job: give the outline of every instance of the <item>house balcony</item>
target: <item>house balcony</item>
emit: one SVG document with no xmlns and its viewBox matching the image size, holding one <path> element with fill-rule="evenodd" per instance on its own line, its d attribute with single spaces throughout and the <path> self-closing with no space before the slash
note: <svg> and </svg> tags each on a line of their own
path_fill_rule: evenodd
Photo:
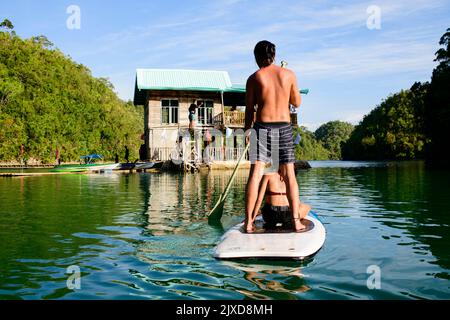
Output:
<svg viewBox="0 0 450 320">
<path fill-rule="evenodd" d="M 214 124 L 222 128 L 228 127 L 231 128 L 244 128 L 245 124 L 245 112 L 239 111 L 225 111 L 222 113 L 220 113 L 214 116 Z M 294 127 L 298 127 L 297 113 L 291 113 L 291 125 Z"/>
<path fill-rule="evenodd" d="M 219 126 L 220 127 L 225 128 L 223 127 L 238 128 L 244 128 L 245 124 L 245 112 L 239 111 L 225 111 L 222 113 L 220 113 L 215 116 L 214 117 L 214 124 Z"/>
</svg>

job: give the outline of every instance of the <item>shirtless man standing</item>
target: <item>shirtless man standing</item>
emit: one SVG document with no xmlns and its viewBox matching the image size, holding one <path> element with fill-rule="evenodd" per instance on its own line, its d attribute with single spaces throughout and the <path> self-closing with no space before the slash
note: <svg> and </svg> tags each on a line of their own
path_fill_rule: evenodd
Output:
<svg viewBox="0 0 450 320">
<path fill-rule="evenodd" d="M 253 123 L 255 106 L 257 105 L 256 118 L 250 135 L 257 134 L 250 138 L 255 145 L 250 152 L 251 167 L 246 189 L 246 218 L 244 226 L 246 232 L 250 233 L 254 231 L 253 213 L 257 200 L 259 185 L 261 181 L 266 163 L 272 162 L 272 166 L 277 164 L 273 162 L 279 160 L 279 172 L 286 184 L 287 196 L 292 213 L 294 230 L 298 231 L 304 228 L 299 215 L 299 192 L 294 169 L 295 156 L 294 151 L 292 129 L 290 122 L 290 116 L 289 103 L 297 107 L 301 104 L 301 97 L 297 85 L 296 75 L 291 71 L 277 66 L 273 64 L 275 57 L 275 45 L 267 41 L 261 41 L 256 44 L 254 51 L 255 59 L 259 69 L 248 78 L 246 86 L 246 98 L 245 131 L 251 128 Z M 279 155 L 278 159 L 274 159 L 271 151 Z"/>
</svg>

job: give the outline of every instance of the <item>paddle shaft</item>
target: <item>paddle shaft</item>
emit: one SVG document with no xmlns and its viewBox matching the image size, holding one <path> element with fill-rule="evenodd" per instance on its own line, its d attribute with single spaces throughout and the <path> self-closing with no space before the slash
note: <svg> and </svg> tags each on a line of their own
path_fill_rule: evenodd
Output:
<svg viewBox="0 0 450 320">
<path fill-rule="evenodd" d="M 242 160 L 247 152 L 249 148 L 250 144 L 247 144 L 238 161 L 226 186 L 224 191 L 220 196 L 216 204 L 210 212 L 209 211 L 208 217 L 211 217 L 215 212 L 217 216 L 218 217 L 214 217 L 219 220 L 221 219 L 222 213 L 223 202 L 224 202 L 233 182 L 240 164 Z"/>
<path fill-rule="evenodd" d="M 237 164 L 236 165 L 228 183 L 225 189 L 223 198 L 224 197 L 226 197 L 233 182 L 238 168 L 241 162 L 248 150 L 250 145 L 250 143 L 248 143 L 245 148 L 240 157 Z"/>
</svg>

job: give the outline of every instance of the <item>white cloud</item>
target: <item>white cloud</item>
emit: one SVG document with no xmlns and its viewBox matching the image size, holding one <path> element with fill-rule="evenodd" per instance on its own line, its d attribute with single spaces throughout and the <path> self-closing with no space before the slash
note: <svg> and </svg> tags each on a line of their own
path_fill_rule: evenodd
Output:
<svg viewBox="0 0 450 320">
<path fill-rule="evenodd" d="M 351 123 L 351 124 L 356 125 L 362 120 L 365 114 L 364 112 L 358 111 L 344 111 L 346 110 L 342 111 L 337 114 L 333 113 L 332 118 L 333 121 L 338 120 Z M 309 121 L 305 122 L 300 122 L 300 125 L 305 127 L 309 130 L 313 132 L 326 122 L 331 121 L 331 119 L 327 119 L 327 120 L 312 122 Z M 311 116 L 310 116 L 307 118 L 315 118 Z"/>
<path fill-rule="evenodd" d="M 357 111 L 351 111 L 353 112 L 348 112 L 343 114 L 341 119 L 339 120 L 346 122 L 348 122 L 355 125 L 359 123 L 363 118 L 365 115 L 365 113 Z"/>
<path fill-rule="evenodd" d="M 321 49 L 303 55 L 297 59 L 289 62 L 293 69 L 300 70 L 301 74 L 313 78 L 321 78 L 342 76 L 349 77 L 361 77 L 377 75 L 386 75 L 404 72 L 408 73 L 431 72 L 434 62 L 433 63 L 435 49 L 428 43 L 414 42 L 407 42 L 400 40 L 393 39 L 384 43 L 358 44 Z"/>
<path fill-rule="evenodd" d="M 301 123 L 298 125 L 306 127 L 309 131 L 313 132 L 317 129 L 323 124 L 321 123 L 315 123 L 308 122 L 304 123 Z"/>
</svg>

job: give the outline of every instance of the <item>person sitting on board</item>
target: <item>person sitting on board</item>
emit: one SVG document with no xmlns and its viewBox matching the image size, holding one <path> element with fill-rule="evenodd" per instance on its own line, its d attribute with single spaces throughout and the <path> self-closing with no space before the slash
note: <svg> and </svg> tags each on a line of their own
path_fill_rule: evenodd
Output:
<svg viewBox="0 0 450 320">
<path fill-rule="evenodd" d="M 259 41 L 254 48 L 254 56 L 259 69 L 248 78 L 246 86 L 246 100 L 245 127 L 246 135 L 250 131 L 251 144 L 249 153 L 251 165 L 246 191 L 245 204 L 246 216 L 244 227 L 245 232 L 251 233 L 255 230 L 253 213 L 258 195 L 259 186 L 267 163 L 272 163 L 272 166 L 279 165 L 279 172 L 285 182 L 287 197 L 292 212 L 293 228 L 295 232 L 306 228 L 301 222 L 299 214 L 299 193 L 294 168 L 295 159 L 292 128 L 290 122 L 290 113 L 289 104 L 299 107 L 301 99 L 295 74 L 290 70 L 277 66 L 273 63 L 275 58 L 275 45 L 268 41 Z M 254 112 L 257 104 L 256 119 L 254 116 Z M 253 130 L 249 130 L 253 126 Z"/>
<path fill-rule="evenodd" d="M 259 189 L 258 196 L 254 210 L 252 219 L 255 220 L 258 215 L 262 213 L 263 218 L 265 223 L 264 228 L 272 230 L 275 229 L 290 230 L 294 228 L 291 211 L 290 209 L 286 191 L 286 185 L 281 175 L 277 172 L 271 172 L 264 175 L 260 184 Z M 300 219 L 304 219 L 311 209 L 310 205 L 300 202 L 298 211 Z M 262 209 L 259 210 L 264 199 L 265 197 L 265 203 Z"/>
</svg>

